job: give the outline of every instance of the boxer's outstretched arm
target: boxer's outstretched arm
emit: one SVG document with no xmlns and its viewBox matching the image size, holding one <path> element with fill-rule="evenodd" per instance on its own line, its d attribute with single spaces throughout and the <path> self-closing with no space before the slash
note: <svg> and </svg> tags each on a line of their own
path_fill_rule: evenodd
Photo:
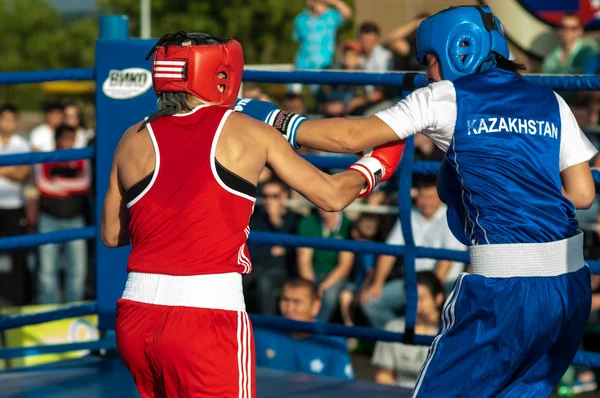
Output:
<svg viewBox="0 0 600 398">
<path fill-rule="evenodd" d="M 365 179 L 360 173 L 350 170 L 333 175 L 329 175 L 321 171 L 295 153 L 283 136 L 267 125 L 256 123 L 263 131 L 267 146 L 266 161 L 277 175 L 288 185 L 319 207 L 327 211 L 340 211 L 349 205 L 358 195 L 365 186 Z"/>
<path fill-rule="evenodd" d="M 316 149 L 330 152 L 349 153 L 355 153 L 370 148 L 393 142 L 399 141 L 399 137 L 389 125 L 376 116 L 371 116 L 364 118 L 351 119 L 343 118 L 335 118 L 319 120 L 306 120 L 300 127 L 296 136 L 296 142 L 301 145 Z"/>
</svg>

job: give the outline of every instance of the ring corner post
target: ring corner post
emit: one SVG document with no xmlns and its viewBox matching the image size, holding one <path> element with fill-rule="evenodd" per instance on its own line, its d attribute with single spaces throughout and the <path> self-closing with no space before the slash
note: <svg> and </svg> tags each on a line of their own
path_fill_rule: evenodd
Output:
<svg viewBox="0 0 600 398">
<path fill-rule="evenodd" d="M 108 188 L 113 155 L 122 134 L 131 126 L 142 120 L 156 108 L 156 97 L 152 88 L 152 79 L 149 61 L 144 60 L 149 50 L 154 44 L 154 40 L 129 39 L 128 16 L 100 16 L 99 27 L 99 38 L 96 42 L 95 58 L 96 108 L 96 131 L 95 154 L 96 163 L 95 172 L 96 185 L 95 200 L 95 223 L 100 227 L 104 197 Z M 114 329 L 116 302 L 121 295 L 126 281 L 126 265 L 130 250 L 129 246 L 116 249 L 109 249 L 103 245 L 99 228 L 95 243 L 97 255 L 96 284 L 97 296 L 97 306 L 99 317 L 99 329 Z"/>
<path fill-rule="evenodd" d="M 404 250 L 404 280 L 406 300 L 406 309 L 404 342 L 410 344 L 414 344 L 414 328 L 416 320 L 417 304 L 418 296 L 416 282 L 416 267 L 417 249 L 415 245 L 412 229 L 412 201 L 411 194 L 414 157 L 414 135 L 406 139 L 406 147 L 400 164 L 398 202 L 398 208 L 401 228 L 405 243 Z"/>
</svg>

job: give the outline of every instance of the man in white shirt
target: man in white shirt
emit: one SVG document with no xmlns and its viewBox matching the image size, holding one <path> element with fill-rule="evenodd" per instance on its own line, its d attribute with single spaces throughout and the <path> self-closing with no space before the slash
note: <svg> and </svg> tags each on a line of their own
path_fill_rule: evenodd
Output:
<svg viewBox="0 0 600 398">
<path fill-rule="evenodd" d="M 23 234 L 26 222 L 23 193 L 24 181 L 29 177 L 31 166 L 6 166 L 0 168 L 0 236 L 13 236 Z M 28 303 L 29 297 L 28 285 L 30 281 L 25 260 L 25 251 L 21 249 L 7 251 L 0 251 L 0 301 L 4 300 L 13 305 L 24 305 Z M 19 110 L 13 105 L 8 104 L 0 107 L 0 155 L 30 152 L 30 147 L 26 140 L 17 134 Z"/>
<path fill-rule="evenodd" d="M 30 140 L 33 151 L 52 151 L 56 149 L 55 144 L 55 129 L 65 121 L 65 107 L 61 103 L 55 102 L 49 102 L 44 105 L 45 121 L 46 122 L 32 129 L 30 133 Z M 78 129 L 76 134 L 74 148 L 82 148 L 87 146 L 88 138 L 85 129 Z"/>
<path fill-rule="evenodd" d="M 420 370 L 428 355 L 428 347 L 404 344 L 400 342 L 390 342 L 378 341 L 374 350 L 371 363 L 376 367 L 375 382 L 383 384 L 394 384 L 408 388 L 415 388 Z M 444 289 L 438 278 L 431 272 L 417 272 L 418 306 L 415 327 L 415 334 L 434 336 L 439 331 L 444 300 Z M 392 332 L 405 332 L 405 319 L 399 318 L 391 321 L 386 325 L 385 329 Z"/>
<path fill-rule="evenodd" d="M 431 178 L 422 178 L 417 184 L 417 194 L 411 216 L 412 227 L 415 246 L 455 250 L 466 250 L 465 246 L 458 242 L 449 229 L 446 218 L 446 206 L 442 203 L 437 194 L 435 180 Z M 406 302 L 404 284 L 404 279 L 397 279 L 386 282 L 396 262 L 396 256 L 382 255 L 378 259 L 375 269 L 373 280 L 370 286 L 361 293 L 362 310 L 374 327 L 382 328 L 399 314 L 396 314 L 405 307 Z M 416 272 L 433 271 L 441 282 L 446 286 L 445 291 L 450 292 L 453 284 L 465 267 L 464 263 L 453 262 L 446 260 L 438 260 L 421 258 L 416 260 Z M 405 244 L 399 219 L 395 224 L 386 241 L 387 244 L 398 245 Z"/>
<path fill-rule="evenodd" d="M 392 69 L 393 56 L 392 53 L 381 45 L 381 32 L 379 27 L 375 22 L 368 21 L 361 24 L 358 31 L 358 41 L 361 47 L 362 54 L 359 60 L 359 67 L 366 72 L 385 72 Z M 371 85 L 365 86 L 366 96 L 363 98 L 364 102 L 360 107 L 370 114 L 374 112 L 369 108 L 385 100 L 385 88 L 380 86 L 378 87 Z"/>
</svg>

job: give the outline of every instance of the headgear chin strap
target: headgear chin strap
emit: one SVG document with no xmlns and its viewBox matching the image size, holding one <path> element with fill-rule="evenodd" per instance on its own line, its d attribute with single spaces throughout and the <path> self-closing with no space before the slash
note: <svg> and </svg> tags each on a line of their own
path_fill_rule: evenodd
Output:
<svg viewBox="0 0 600 398">
<path fill-rule="evenodd" d="M 460 77 L 479 72 L 495 67 L 498 55 L 509 60 L 509 51 L 507 42 L 499 19 L 495 17 L 488 6 L 462 6 L 448 8 L 424 20 L 419 26 L 416 33 L 416 58 L 419 63 L 426 65 L 426 55 L 433 53 L 438 57 L 442 72 L 443 80 L 454 80 Z"/>
<path fill-rule="evenodd" d="M 244 64 L 242 45 L 237 41 L 229 38 L 224 39 L 201 33 L 189 33 L 179 32 L 163 36 L 149 53 L 146 60 L 154 53 L 152 64 L 152 72 L 154 88 L 157 95 L 166 92 L 186 92 L 207 102 L 226 107 L 233 108 L 240 89 Z"/>
</svg>

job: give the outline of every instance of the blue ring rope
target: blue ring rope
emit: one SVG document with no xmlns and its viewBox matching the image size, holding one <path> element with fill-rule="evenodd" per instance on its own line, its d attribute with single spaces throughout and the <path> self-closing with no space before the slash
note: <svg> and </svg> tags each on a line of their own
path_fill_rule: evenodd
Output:
<svg viewBox="0 0 600 398">
<path fill-rule="evenodd" d="M 385 254 L 399 257 L 405 254 L 405 246 L 373 242 L 362 242 L 358 241 L 305 237 L 289 234 L 274 233 L 253 231 L 250 235 L 248 242 L 256 244 L 277 245 L 288 247 L 309 247 L 327 250 L 350 251 L 356 253 L 374 254 L 378 255 Z M 45 244 L 66 242 L 81 239 L 93 239 L 96 234 L 96 226 L 85 227 L 44 233 L 0 238 L 0 250 L 33 247 Z M 468 252 L 435 248 L 416 247 L 416 257 L 455 261 L 469 263 L 469 258 Z M 600 275 L 600 261 L 588 260 L 588 265 L 592 273 Z"/>
<path fill-rule="evenodd" d="M 399 257 L 406 254 L 405 246 L 399 245 L 392 245 L 384 243 L 335 239 L 329 239 L 313 237 L 306 237 L 289 234 L 267 232 L 251 231 L 248 242 L 254 244 L 277 245 L 288 247 L 308 247 L 325 250 L 346 251 L 357 253 L 382 255 L 383 254 Z M 468 263 L 470 261 L 468 251 L 462 251 L 422 247 L 416 247 L 416 258 L 429 258 L 439 260 L 448 260 Z M 595 274 L 600 274 L 600 261 L 587 261 L 591 271 Z"/>
<path fill-rule="evenodd" d="M 59 162 L 65 162 L 77 160 L 95 158 L 94 147 L 87 147 L 79 149 L 68 149 L 45 152 L 33 152 L 2 155 L 0 155 L 0 167 L 4 166 L 31 165 L 40 163 Z"/>
<path fill-rule="evenodd" d="M 421 73 L 388 72 L 384 73 L 353 72 L 337 71 L 309 71 L 305 70 L 291 71 L 273 71 L 251 70 L 246 69 L 243 74 L 243 80 L 248 81 L 270 83 L 338 84 L 353 85 L 373 85 L 400 86 L 404 85 L 405 75 L 414 75 L 414 87 L 423 87 L 427 85 L 425 74 Z M 95 76 L 95 69 L 87 68 L 75 69 L 47 70 L 13 72 L 0 72 L 0 84 L 22 84 L 64 80 L 93 80 Z M 526 75 L 526 79 L 537 84 L 548 86 L 556 90 L 600 90 L 600 76 L 584 75 L 575 76 L 571 75 L 554 75 L 550 76 L 536 75 Z"/>
<path fill-rule="evenodd" d="M 403 341 L 404 337 L 403 333 L 390 332 L 385 330 L 365 327 L 349 327 L 338 324 L 303 322 L 285 319 L 280 317 L 275 317 L 252 314 L 250 316 L 254 327 L 260 327 L 281 330 L 287 332 L 298 332 L 345 337 L 353 337 L 365 340 L 371 340 L 393 342 Z M 82 350 L 116 349 L 116 343 L 114 335 L 97 341 L 28 347 L 6 348 L 0 350 L 0 359 L 5 359 L 49 353 L 57 353 Z M 27 325 L 22 321 L 29 321 L 38 323 L 84 315 L 89 315 L 90 310 L 95 310 L 95 303 L 86 303 L 40 313 L 6 317 L 11 319 L 0 324 L 0 330 L 7 325 L 11 328 Z M 593 368 L 600 367 L 600 354 L 591 352 L 579 351 L 574 360 L 574 364 Z M 430 345 L 434 336 L 415 335 L 414 343 L 418 345 Z"/>
<path fill-rule="evenodd" d="M 11 84 L 18 84 L 39 83 L 51 81 L 56 81 L 69 80 L 73 81 L 94 80 L 95 76 L 95 69 L 91 68 L 74 68 L 72 69 L 46 70 L 13 72 L 4 72 L 0 73 L 0 85 Z"/>
<path fill-rule="evenodd" d="M 349 251 L 357 253 L 375 254 L 379 255 L 384 254 L 396 256 L 403 256 L 405 252 L 404 246 L 373 242 L 366 242 L 308 237 L 286 234 L 252 231 L 247 242 L 256 244 L 279 245 L 287 247 L 310 247 L 327 250 Z M 93 239 L 96 235 L 96 226 L 86 227 L 36 234 L 0 238 L 0 250 L 33 247 L 45 244 L 66 242 L 79 239 Z M 416 254 L 417 258 L 443 259 L 469 263 L 468 252 L 434 248 L 416 247 Z M 600 275 L 600 261 L 587 261 L 592 273 Z"/>
<path fill-rule="evenodd" d="M 310 71 L 306 70 L 288 71 L 245 70 L 243 74 L 243 80 L 247 81 L 267 83 L 289 83 L 322 84 L 367 85 L 396 86 L 404 86 L 406 75 L 414 75 L 414 87 L 424 87 L 428 84 L 424 73 L 414 73 L 392 72 L 378 73 L 335 71 Z M 590 75 L 554 75 L 550 76 L 534 75 L 526 75 L 525 79 L 531 82 L 563 91 L 588 90 L 600 90 L 600 76 Z"/>
<path fill-rule="evenodd" d="M 60 150 L 47 152 L 36 152 L 2 155 L 0 157 L 0 167 L 14 165 L 27 165 L 41 163 L 67 161 L 95 158 L 94 147 L 88 147 L 79 149 Z M 302 157 L 317 167 L 321 168 L 344 169 L 356 161 L 357 156 L 353 155 L 342 155 L 338 156 L 332 155 L 323 156 L 313 155 L 302 155 Z M 440 161 L 418 161 L 413 163 L 413 173 L 425 175 L 436 175 L 440 166 Z M 592 172 L 595 182 L 600 185 L 600 170 L 593 169 Z"/>
<path fill-rule="evenodd" d="M 12 154 L 0 156 L 0 167 L 4 166 L 19 165 L 28 165 L 40 163 L 67 161 L 95 158 L 94 147 L 87 147 L 79 149 L 60 150 L 47 152 L 36 152 Z M 321 168 L 342 169 L 346 168 L 358 158 L 354 155 L 343 155 L 337 156 L 329 155 L 325 156 L 309 155 L 302 155 L 302 157 L 317 167 Z M 418 161 L 413 163 L 413 173 L 425 175 L 436 175 L 440 166 L 440 162 L 436 161 Z M 592 172 L 595 182 L 600 185 L 600 170 L 593 169 Z"/>
<path fill-rule="evenodd" d="M 2 316 L 0 318 L 0 332 L 6 330 L 15 328 L 43 323 L 60 319 L 64 319 L 95 314 L 97 313 L 97 306 L 96 302 L 92 302 L 88 303 L 71 305 L 67 307 L 41 312 L 30 314 L 22 314 Z"/>
<path fill-rule="evenodd" d="M 116 349 L 116 338 L 113 336 L 99 340 L 84 342 L 70 343 L 51 345 L 44 345 L 28 347 L 24 347 L 4 348 L 0 349 L 0 359 L 8 359 L 54 353 L 62 353 L 83 350 L 99 350 L 104 349 L 108 350 L 112 349 Z"/>
<path fill-rule="evenodd" d="M 88 240 L 96 237 L 97 231 L 95 226 L 87 226 L 89 227 L 76 228 L 50 232 L 36 234 L 12 236 L 0 238 L 0 250 L 5 250 L 21 248 L 34 247 L 46 244 L 57 243 L 62 243 L 80 239 Z"/>
</svg>

